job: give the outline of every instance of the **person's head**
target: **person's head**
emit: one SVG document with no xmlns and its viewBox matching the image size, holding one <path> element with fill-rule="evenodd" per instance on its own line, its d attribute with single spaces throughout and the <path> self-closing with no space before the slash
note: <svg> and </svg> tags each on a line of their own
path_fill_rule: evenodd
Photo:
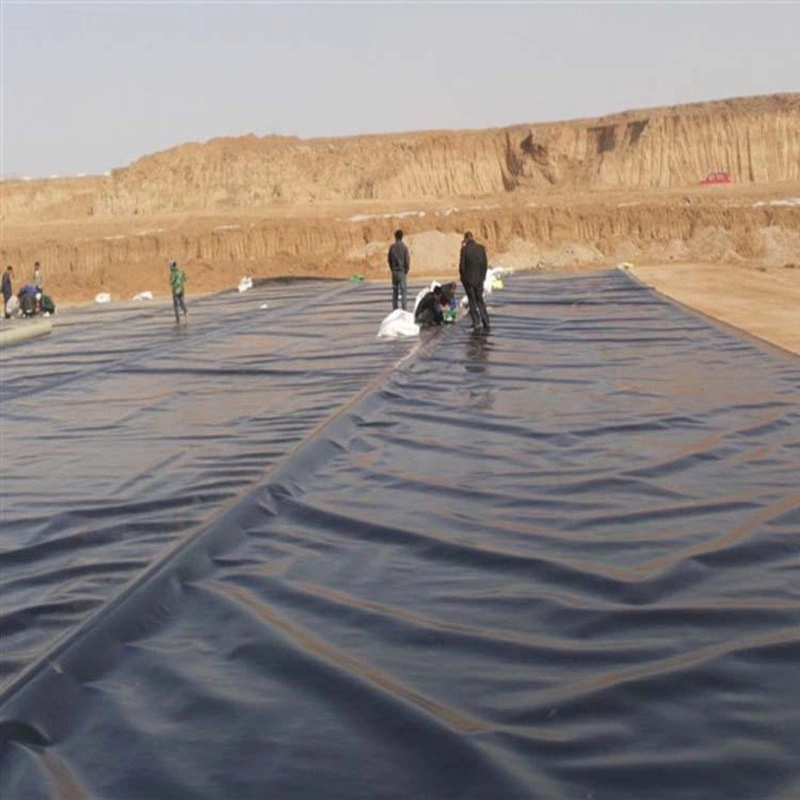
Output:
<svg viewBox="0 0 800 800">
<path fill-rule="evenodd" d="M 436 286 L 432 291 L 434 297 L 437 303 L 442 306 L 446 306 L 448 303 L 448 301 L 441 287 L 442 286 Z"/>
<path fill-rule="evenodd" d="M 395 240 L 399 242 L 403 240 L 403 230 L 399 229 L 395 231 L 394 236 Z"/>
<path fill-rule="evenodd" d="M 9 265 L 8 264 L 6 272 L 13 273 L 13 266 Z"/>
<path fill-rule="evenodd" d="M 171 260 L 169 263 L 169 267 L 170 269 L 174 269 L 177 268 L 177 263 L 175 260 Z"/>
<path fill-rule="evenodd" d="M 467 244 L 469 242 L 474 240 L 474 237 L 471 231 L 466 231 L 464 234 L 463 240 L 463 244 Z"/>
<path fill-rule="evenodd" d="M 34 268 L 37 269 L 41 268 L 40 267 L 40 262 L 36 261 L 34 264 Z"/>
</svg>

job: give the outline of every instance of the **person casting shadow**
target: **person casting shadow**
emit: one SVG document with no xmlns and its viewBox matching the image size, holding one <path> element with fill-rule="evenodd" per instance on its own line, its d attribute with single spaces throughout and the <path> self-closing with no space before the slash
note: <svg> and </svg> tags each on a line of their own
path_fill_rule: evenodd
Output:
<svg viewBox="0 0 800 800">
<path fill-rule="evenodd" d="M 474 333 L 481 330 L 488 332 L 490 328 L 490 323 L 484 299 L 484 284 L 488 268 L 488 262 L 485 248 L 476 242 L 471 232 L 467 231 L 464 235 L 460 254 L 459 267 L 459 275 L 469 303 L 469 312 Z"/>
</svg>

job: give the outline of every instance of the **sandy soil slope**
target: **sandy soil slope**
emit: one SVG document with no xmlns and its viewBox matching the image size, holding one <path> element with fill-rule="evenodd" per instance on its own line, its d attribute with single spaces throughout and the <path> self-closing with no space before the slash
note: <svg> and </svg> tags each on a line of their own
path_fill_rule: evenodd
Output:
<svg viewBox="0 0 800 800">
<path fill-rule="evenodd" d="M 761 268 L 732 268 L 728 265 L 686 264 L 663 266 L 638 266 L 633 269 L 635 276 L 658 291 L 688 306 L 743 330 L 800 356 L 800 262 L 785 267 Z"/>
</svg>

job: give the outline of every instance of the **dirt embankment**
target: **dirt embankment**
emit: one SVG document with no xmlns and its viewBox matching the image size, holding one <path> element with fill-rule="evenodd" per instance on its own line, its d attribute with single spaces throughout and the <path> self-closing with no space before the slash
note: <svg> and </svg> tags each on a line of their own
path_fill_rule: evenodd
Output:
<svg viewBox="0 0 800 800">
<path fill-rule="evenodd" d="M 800 94 L 785 94 L 626 112 L 599 118 L 475 131 L 440 131 L 310 140 L 287 137 L 245 137 L 216 139 L 202 144 L 186 144 L 145 157 L 104 177 L 48 181 L 4 183 L 1 214 L 6 223 L 106 217 L 152 216 L 175 212 L 216 213 L 250 212 L 283 204 L 361 201 L 416 201 L 501 195 L 513 192 L 547 194 L 552 192 L 619 189 L 644 190 L 695 186 L 708 172 L 727 171 L 736 185 L 800 182 Z"/>
<path fill-rule="evenodd" d="M 605 202 L 572 207 L 514 206 L 418 212 L 413 216 L 394 213 L 313 219 L 295 218 L 211 217 L 188 220 L 141 220 L 139 226 L 86 226 L 53 226 L 30 237 L 17 233 L 5 244 L 3 257 L 9 264 L 30 265 L 35 259 L 44 263 L 51 291 L 62 297 L 86 299 L 103 290 L 120 298 L 143 290 L 166 291 L 166 261 L 174 257 L 189 270 L 195 292 L 232 287 L 242 276 L 305 275 L 385 277 L 385 253 L 397 225 L 405 229 L 416 275 L 454 275 L 462 232 L 469 228 L 487 245 L 492 263 L 517 269 L 601 266 L 624 261 L 655 263 L 701 262 L 781 267 L 800 252 L 800 206 L 743 205 L 727 207 L 686 203 L 677 198 L 671 203 L 640 203 L 612 208 Z"/>
<path fill-rule="evenodd" d="M 800 262 L 779 268 L 735 268 L 693 263 L 665 266 L 637 266 L 632 272 L 639 280 L 666 295 L 699 311 L 750 333 L 800 356 Z"/>
<path fill-rule="evenodd" d="M 518 268 L 606 265 L 618 261 L 719 263 L 777 269 L 800 255 L 800 94 L 740 99 L 631 112 L 594 119 L 476 131 L 446 131 L 314 140 L 251 136 L 184 145 L 143 158 L 109 176 L 43 181 L 2 182 L 2 261 L 18 266 L 23 280 L 35 259 L 43 262 L 50 290 L 62 300 L 86 300 L 101 290 L 123 297 L 142 290 L 166 291 L 165 263 L 175 257 L 189 270 L 194 292 L 230 287 L 244 275 L 312 274 L 384 276 L 385 249 L 396 226 L 407 230 L 416 274 L 453 274 L 461 232 L 469 228 L 488 244 L 492 262 Z M 699 186 L 702 176 L 723 169 L 731 175 L 732 186 Z"/>
</svg>

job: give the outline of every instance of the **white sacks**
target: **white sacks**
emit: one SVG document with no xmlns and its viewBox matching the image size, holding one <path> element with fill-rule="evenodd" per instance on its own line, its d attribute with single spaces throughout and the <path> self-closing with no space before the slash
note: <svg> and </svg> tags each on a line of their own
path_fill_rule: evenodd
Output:
<svg viewBox="0 0 800 800">
<path fill-rule="evenodd" d="M 377 333 L 378 338 L 397 338 L 419 336 L 420 327 L 414 322 L 414 313 L 401 309 L 396 309 L 384 318 Z"/>
<path fill-rule="evenodd" d="M 132 298 L 133 301 L 140 301 L 151 300 L 153 299 L 153 295 L 151 291 L 145 291 L 135 294 Z"/>
<path fill-rule="evenodd" d="M 247 276 L 240 279 L 237 288 L 239 293 L 242 293 L 252 288 L 253 286 L 253 281 L 252 277 Z"/>
<path fill-rule="evenodd" d="M 96 303 L 107 303 L 111 302 L 111 295 L 105 292 L 101 292 L 96 295 L 95 300 Z"/>
<path fill-rule="evenodd" d="M 504 288 L 502 277 L 502 271 L 498 268 L 488 268 L 484 283 L 484 291 L 485 295 L 491 294 L 493 290 L 498 290 Z"/>
<path fill-rule="evenodd" d="M 484 297 L 486 298 L 496 290 L 500 290 L 504 288 L 504 283 L 502 277 L 503 274 L 510 274 L 510 271 L 502 268 L 493 268 L 489 267 L 484 280 Z M 467 308 L 469 303 L 468 298 L 465 293 L 461 299 L 460 304 L 462 308 Z"/>
</svg>

